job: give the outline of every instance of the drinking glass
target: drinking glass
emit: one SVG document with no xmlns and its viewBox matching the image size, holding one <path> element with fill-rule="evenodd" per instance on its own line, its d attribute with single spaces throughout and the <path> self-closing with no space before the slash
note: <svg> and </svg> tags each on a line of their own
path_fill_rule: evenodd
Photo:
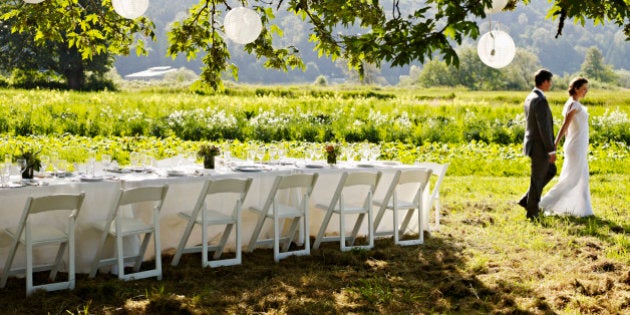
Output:
<svg viewBox="0 0 630 315">
<path fill-rule="evenodd" d="M 27 163 L 26 159 L 22 158 L 18 158 L 16 161 L 20 169 L 20 173 L 21 175 L 25 172 L 27 167 Z"/>
<path fill-rule="evenodd" d="M 101 157 L 101 162 L 103 166 L 104 169 L 109 169 L 110 167 L 111 162 L 112 158 L 111 155 L 106 154 L 102 154 Z"/>
<path fill-rule="evenodd" d="M 57 176 L 58 170 L 59 160 L 59 156 L 57 152 L 52 152 L 50 156 L 50 163 L 53 168 L 53 176 Z"/>
<path fill-rule="evenodd" d="M 88 156 L 86 168 L 86 175 L 90 177 L 94 177 L 95 173 L 96 153 L 92 150 L 91 149 L 88 153 Z"/>
<path fill-rule="evenodd" d="M 358 153 L 362 162 L 364 162 L 368 160 L 370 152 L 369 145 L 368 143 L 362 143 L 360 147 Z"/>
<path fill-rule="evenodd" d="M 9 186 L 11 171 L 11 163 L 3 163 L 1 166 L 0 173 L 0 177 L 1 187 L 7 187 Z"/>
<path fill-rule="evenodd" d="M 41 155 L 40 158 L 40 166 L 39 173 L 45 176 L 46 174 L 47 168 L 50 164 L 50 157 L 46 155 Z"/>
<path fill-rule="evenodd" d="M 266 153 L 266 147 L 261 145 L 256 150 L 256 155 L 257 159 L 261 162 L 259 163 L 262 164 Z"/>
<path fill-rule="evenodd" d="M 380 157 L 381 152 L 380 150 L 380 146 L 376 145 L 370 149 L 369 160 L 372 161 L 376 161 L 378 157 Z"/>
<path fill-rule="evenodd" d="M 130 166 L 133 168 L 137 168 L 141 166 L 141 157 L 139 152 L 131 152 L 130 155 Z M 178 158 L 181 158 L 181 155 L 178 155 Z"/>
</svg>

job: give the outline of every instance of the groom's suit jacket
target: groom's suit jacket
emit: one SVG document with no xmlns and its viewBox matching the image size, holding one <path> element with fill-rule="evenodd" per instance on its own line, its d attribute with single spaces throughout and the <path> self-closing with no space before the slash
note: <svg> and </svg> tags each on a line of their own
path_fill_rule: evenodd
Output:
<svg viewBox="0 0 630 315">
<path fill-rule="evenodd" d="M 552 114 L 548 103 L 543 93 L 535 88 L 528 96 L 525 101 L 525 112 L 527 122 L 524 139 L 524 154 L 531 157 L 537 152 L 539 156 L 543 153 L 549 153 L 555 151 L 554 139 L 553 122 Z"/>
</svg>

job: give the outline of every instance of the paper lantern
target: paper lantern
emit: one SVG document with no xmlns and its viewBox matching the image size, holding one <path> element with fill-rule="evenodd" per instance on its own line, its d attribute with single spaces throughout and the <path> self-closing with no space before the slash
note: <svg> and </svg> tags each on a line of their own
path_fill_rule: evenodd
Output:
<svg viewBox="0 0 630 315">
<path fill-rule="evenodd" d="M 488 8 L 485 8 L 484 12 L 485 10 L 486 15 L 500 12 L 504 9 L 508 2 L 508 0 L 493 0 L 492 2 L 492 6 Z"/>
<path fill-rule="evenodd" d="M 145 13 L 148 8 L 149 4 L 149 0 L 112 0 L 112 4 L 115 11 L 121 16 L 128 19 L 135 19 L 141 16 Z"/>
<path fill-rule="evenodd" d="M 247 44 L 252 42 L 258 38 L 262 30 L 262 23 L 259 15 L 253 10 L 243 7 L 239 7 L 229 11 L 225 16 L 224 23 L 225 32 L 228 38 L 237 43 L 242 44 Z"/>
<path fill-rule="evenodd" d="M 514 42 L 509 34 L 502 31 L 496 30 L 495 31 L 491 31 L 482 35 L 478 43 L 477 50 L 479 57 L 484 64 L 497 69 L 504 67 L 511 63 L 515 55 L 516 50 Z"/>
<path fill-rule="evenodd" d="M 34 4 L 40 3 L 44 1 L 45 0 L 24 0 L 25 3 Z"/>
</svg>

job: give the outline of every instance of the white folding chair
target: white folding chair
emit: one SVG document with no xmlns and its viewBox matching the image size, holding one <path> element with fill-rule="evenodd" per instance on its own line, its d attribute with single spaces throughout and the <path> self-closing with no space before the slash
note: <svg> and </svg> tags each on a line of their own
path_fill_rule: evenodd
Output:
<svg viewBox="0 0 630 315">
<path fill-rule="evenodd" d="M 424 243 L 423 230 L 423 192 L 432 173 L 431 169 L 414 169 L 412 170 L 397 171 L 383 200 L 374 200 L 374 205 L 379 207 L 374 223 L 375 235 L 379 236 L 393 234 L 394 238 L 394 243 L 398 245 L 415 245 Z M 413 216 L 414 212 L 417 212 L 418 228 L 418 238 L 409 240 L 400 240 L 407 228 Z M 393 231 L 378 231 L 378 227 L 387 209 L 392 210 L 393 222 Z M 412 199 L 408 201 L 401 199 L 399 191 L 404 188 L 415 188 Z M 407 210 L 406 214 L 400 225 L 398 223 L 398 210 Z"/>
<path fill-rule="evenodd" d="M 29 295 L 36 290 L 41 289 L 48 291 L 67 289 L 74 289 L 75 285 L 75 230 L 76 220 L 86 194 L 82 193 L 74 195 L 70 194 L 36 197 L 29 197 L 27 201 L 17 227 L 6 228 L 5 232 L 14 239 L 5 263 L 0 287 L 4 288 L 7 282 L 8 276 L 26 273 L 26 294 Z M 50 245 L 59 244 L 57 255 L 53 264 L 33 266 L 33 247 L 40 245 Z M 26 246 L 26 268 L 11 268 L 19 243 Z M 66 247 L 68 247 L 68 280 L 61 282 L 54 282 L 58 271 L 61 266 Z M 41 223 L 42 221 L 49 222 L 53 220 L 49 215 L 60 215 L 67 216 L 67 225 L 65 230 Z M 51 283 L 37 285 L 33 285 L 33 272 L 45 271 L 50 270 L 49 279 Z"/>
<path fill-rule="evenodd" d="M 423 162 L 418 165 L 432 170 L 432 175 L 436 177 L 434 185 L 430 197 L 429 208 L 425 211 L 429 211 L 434 208 L 435 212 L 434 225 L 430 227 L 430 230 L 438 230 L 440 226 L 441 209 L 440 196 L 440 187 L 445 176 L 449 163 L 442 164 L 438 163 L 430 162 Z"/>
<path fill-rule="evenodd" d="M 269 194 L 262 208 L 254 207 L 248 208 L 252 211 L 256 212 L 259 217 L 248 247 L 248 252 L 252 252 L 257 246 L 273 244 L 274 254 L 274 260 L 277 262 L 282 259 L 292 255 L 306 255 L 310 254 L 310 243 L 307 239 L 304 243 L 304 249 L 289 251 L 289 247 L 296 234 L 299 222 L 302 221 L 303 234 L 308 238 L 309 234 L 309 226 L 308 213 L 310 196 L 318 178 L 318 173 L 314 174 L 298 174 L 276 177 L 272 186 Z M 271 219 L 274 229 L 273 234 L 273 238 L 260 240 L 258 239 L 266 219 Z M 298 194 L 293 202 L 282 202 L 278 196 L 282 192 L 296 193 L 298 189 L 302 191 L 301 195 Z M 282 236 L 283 224 L 285 220 L 291 220 L 287 235 Z M 280 244 L 282 240 L 283 246 L 281 253 Z"/>
<path fill-rule="evenodd" d="M 241 213 L 242 205 L 251 185 L 252 179 L 235 179 L 209 180 L 205 182 L 192 213 L 188 213 L 180 212 L 179 215 L 186 219 L 188 223 L 171 264 L 177 266 L 183 253 L 202 253 L 202 266 L 205 267 L 209 266 L 214 267 L 236 265 L 241 264 Z M 206 198 L 211 195 L 217 195 L 223 200 L 229 200 L 229 203 L 233 203 L 233 209 L 231 214 L 227 215 L 216 210 L 208 209 L 206 202 Z M 219 260 L 232 230 L 235 225 L 236 229 L 236 241 L 235 258 Z M 218 244 L 213 246 L 209 246 L 208 231 L 208 225 L 226 225 Z M 201 245 L 190 247 L 185 247 L 195 224 L 201 225 Z M 213 261 L 208 261 L 208 251 L 214 251 Z"/>
<path fill-rule="evenodd" d="M 322 242 L 339 241 L 341 251 L 347 251 L 353 249 L 369 249 L 373 247 L 374 243 L 373 214 L 372 216 L 372 198 L 376 187 L 382 174 L 380 171 L 376 173 L 366 172 L 357 172 L 353 173 L 343 172 L 333 196 L 329 204 L 316 204 L 316 208 L 322 209 L 326 211 L 323 221 L 312 248 L 317 250 Z M 366 215 L 368 216 L 368 245 L 354 245 L 360 228 Z M 326 230 L 333 214 L 339 215 L 339 236 L 324 236 Z M 346 228 L 345 215 L 358 215 L 351 233 L 349 237 L 346 237 Z M 354 199 L 359 197 L 362 202 L 353 204 L 347 203 L 344 192 L 354 188 L 354 193 L 350 193 Z M 356 190 L 360 190 L 365 193 L 365 197 L 361 198 Z M 349 245 L 345 244 L 347 240 Z"/>
<path fill-rule="evenodd" d="M 161 250 L 159 228 L 159 213 L 168 189 L 167 185 L 149 186 L 120 190 L 117 202 L 108 215 L 106 221 L 93 224 L 96 228 L 102 231 L 95 258 L 91 267 L 90 278 L 94 277 L 100 267 L 118 264 L 118 279 L 129 280 L 156 277 L 160 281 L 162 277 Z M 139 271 L 151 237 L 153 235 L 155 251 L 155 269 Z M 124 256 L 123 237 L 138 237 L 144 235 L 141 245 L 136 254 Z M 115 241 L 115 253 L 113 258 L 102 258 L 105 243 L 110 235 Z M 134 212 L 134 217 L 123 217 L 120 210 L 124 206 L 131 207 Z M 134 273 L 125 273 L 125 266 L 126 262 L 134 262 Z M 150 212 L 148 221 L 143 220 L 141 214 L 143 212 Z M 143 207 L 147 204 L 153 207 Z"/>
</svg>

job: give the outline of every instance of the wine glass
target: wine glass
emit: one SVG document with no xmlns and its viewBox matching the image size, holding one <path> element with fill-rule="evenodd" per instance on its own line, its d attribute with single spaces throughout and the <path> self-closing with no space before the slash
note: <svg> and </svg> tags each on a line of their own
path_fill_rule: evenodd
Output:
<svg viewBox="0 0 630 315">
<path fill-rule="evenodd" d="M 49 156 L 47 155 L 42 155 L 40 158 L 40 173 L 45 174 L 46 174 L 47 167 L 50 165 L 51 161 Z"/>
<path fill-rule="evenodd" d="M 52 152 L 50 156 L 50 164 L 52 165 L 53 169 L 53 176 L 57 176 L 58 174 L 59 156 L 57 152 Z"/>
<path fill-rule="evenodd" d="M 256 155 L 257 159 L 261 162 L 259 163 L 262 164 L 266 153 L 266 147 L 262 145 L 256 149 Z"/>
<path fill-rule="evenodd" d="M 109 169 L 112 159 L 111 155 L 106 154 L 102 154 L 101 157 L 101 162 L 103 166 L 104 169 Z"/>
<path fill-rule="evenodd" d="M 19 165 L 20 170 L 20 174 L 24 175 L 25 170 L 26 172 L 27 164 L 27 160 L 23 158 L 19 158 L 16 160 L 18 167 Z"/>
<path fill-rule="evenodd" d="M 9 186 L 11 171 L 11 163 L 3 163 L 0 172 L 0 176 L 1 186 L 3 187 L 7 187 Z"/>
</svg>

